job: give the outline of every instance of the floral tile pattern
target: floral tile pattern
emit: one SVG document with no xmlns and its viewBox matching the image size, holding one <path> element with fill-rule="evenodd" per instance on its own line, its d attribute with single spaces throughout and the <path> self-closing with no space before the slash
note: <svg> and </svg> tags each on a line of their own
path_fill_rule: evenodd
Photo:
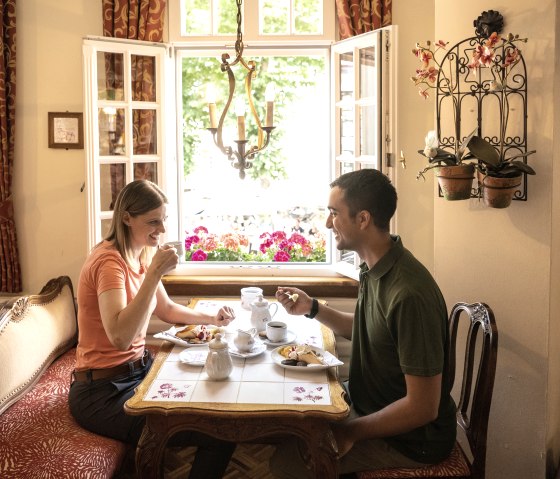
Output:
<svg viewBox="0 0 560 479">
<path fill-rule="evenodd" d="M 194 388 L 197 383 L 194 381 L 181 381 L 177 380 L 173 381 L 161 380 L 156 379 L 144 399 L 154 401 L 190 401 Z"/>
<path fill-rule="evenodd" d="M 328 384 L 290 383 L 284 383 L 284 404 L 311 404 L 330 405 L 330 392 Z"/>
</svg>

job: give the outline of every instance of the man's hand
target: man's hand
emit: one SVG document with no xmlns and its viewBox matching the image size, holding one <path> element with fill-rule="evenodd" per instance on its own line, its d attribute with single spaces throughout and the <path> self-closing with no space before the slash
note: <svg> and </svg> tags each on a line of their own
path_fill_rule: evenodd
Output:
<svg viewBox="0 0 560 479">
<path fill-rule="evenodd" d="M 338 459 L 342 458 L 344 455 L 350 451 L 354 444 L 354 440 L 350 437 L 349 433 L 349 429 L 348 425 L 349 421 L 343 421 L 341 422 L 331 423 L 331 429 L 333 433 L 337 446 L 338 450 Z"/>
</svg>

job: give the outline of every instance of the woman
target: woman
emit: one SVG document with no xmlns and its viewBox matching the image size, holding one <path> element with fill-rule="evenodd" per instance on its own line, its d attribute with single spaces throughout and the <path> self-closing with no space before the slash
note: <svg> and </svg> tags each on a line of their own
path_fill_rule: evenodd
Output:
<svg viewBox="0 0 560 479">
<path fill-rule="evenodd" d="M 77 290 L 79 335 L 76 368 L 69 396 L 70 409 L 77 422 L 90 431 L 136 445 L 139 439 L 145 422 L 145 417 L 126 415 L 122 407 L 146 375 L 153 362 L 145 347 L 145 337 L 151 315 L 173 324 L 209 324 L 225 326 L 234 319 L 234 311 L 226 305 L 214 316 L 198 312 L 174 302 L 169 298 L 161 282 L 161 277 L 175 268 L 179 260 L 175 248 L 158 245 L 165 230 L 167 197 L 154 183 L 144 180 L 130 182 L 123 188 L 116 199 L 111 227 L 105 239 L 93 248 L 82 269 Z M 199 445 L 189 478 L 201 477 L 205 479 L 222 477 L 235 447 L 232 443 L 221 441 L 196 432 L 182 432 L 172 438 L 173 445 Z"/>
</svg>

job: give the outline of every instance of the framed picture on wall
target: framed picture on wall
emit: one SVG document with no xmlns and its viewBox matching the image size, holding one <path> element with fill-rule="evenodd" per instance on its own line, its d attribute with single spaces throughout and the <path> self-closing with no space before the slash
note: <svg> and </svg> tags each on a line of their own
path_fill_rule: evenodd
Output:
<svg viewBox="0 0 560 479">
<path fill-rule="evenodd" d="M 48 112 L 48 148 L 80 149 L 84 149 L 83 128 L 83 113 L 59 112 Z"/>
</svg>

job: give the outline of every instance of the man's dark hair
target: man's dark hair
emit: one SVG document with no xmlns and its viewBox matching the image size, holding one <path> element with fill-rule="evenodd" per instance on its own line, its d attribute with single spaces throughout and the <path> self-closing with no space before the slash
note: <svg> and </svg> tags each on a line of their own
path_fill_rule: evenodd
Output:
<svg viewBox="0 0 560 479">
<path fill-rule="evenodd" d="M 379 171 L 374 169 L 364 169 L 343 174 L 330 184 L 330 188 L 337 187 L 343 191 L 345 201 L 348 204 L 350 215 L 354 216 L 361 211 L 366 210 L 372 215 L 375 226 L 381 230 L 385 231 L 389 231 L 389 223 L 396 209 L 397 195 L 395 188 L 391 183 L 388 177 Z"/>
</svg>

